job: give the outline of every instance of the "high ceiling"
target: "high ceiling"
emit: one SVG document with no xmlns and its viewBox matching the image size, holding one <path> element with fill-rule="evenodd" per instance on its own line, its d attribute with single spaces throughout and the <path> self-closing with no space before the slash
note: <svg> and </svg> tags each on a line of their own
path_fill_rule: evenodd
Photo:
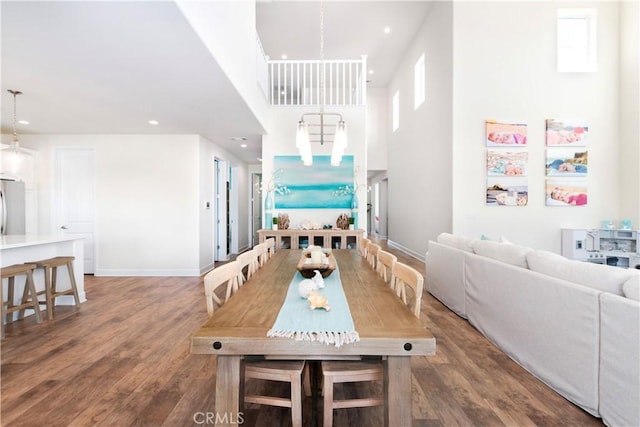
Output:
<svg viewBox="0 0 640 427">
<path fill-rule="evenodd" d="M 175 3 L 167 1 L 143 1 L 121 2 L 101 1 L 41 2 L 1 1 L 2 133 L 12 133 L 13 100 L 7 89 L 21 90 L 24 94 L 18 97 L 18 119 L 29 120 L 29 125 L 18 124 L 18 134 L 200 134 L 248 162 L 255 163 L 261 152 L 260 137 L 264 130 L 181 14 Z M 328 1 L 324 2 L 324 59 L 353 59 L 367 54 L 371 86 L 385 88 L 397 63 L 428 13 L 430 3 L 423 1 Z M 256 27 L 266 53 L 274 60 L 285 54 L 291 59 L 320 59 L 320 1 L 257 1 Z M 232 137 L 247 137 L 248 147 L 242 149 Z M 147 122 L 152 119 L 160 121 L 155 127 Z M 383 31 L 385 27 L 391 28 L 387 35 Z"/>
</svg>

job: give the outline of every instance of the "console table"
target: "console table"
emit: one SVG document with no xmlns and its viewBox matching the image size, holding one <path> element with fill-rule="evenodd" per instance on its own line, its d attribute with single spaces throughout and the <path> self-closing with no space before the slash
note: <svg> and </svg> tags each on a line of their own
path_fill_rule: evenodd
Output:
<svg viewBox="0 0 640 427">
<path fill-rule="evenodd" d="M 280 230 L 271 230 L 263 229 L 258 231 L 259 239 L 260 244 L 268 238 L 274 237 L 276 241 L 276 249 L 299 249 L 307 247 L 309 245 L 313 245 L 336 249 L 358 249 L 364 230 L 321 229 L 313 230 L 292 229 Z"/>
</svg>

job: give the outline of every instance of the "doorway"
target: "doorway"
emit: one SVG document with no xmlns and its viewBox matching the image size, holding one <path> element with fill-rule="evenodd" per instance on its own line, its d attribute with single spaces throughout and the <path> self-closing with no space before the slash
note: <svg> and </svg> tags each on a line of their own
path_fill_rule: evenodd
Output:
<svg viewBox="0 0 640 427">
<path fill-rule="evenodd" d="M 262 218 L 262 201 L 260 189 L 260 185 L 262 181 L 262 173 L 251 173 L 251 204 L 252 226 L 252 240 L 251 245 L 252 247 L 259 243 L 258 230 L 261 230 Z"/>
<path fill-rule="evenodd" d="M 376 234 L 379 239 L 388 239 L 388 188 L 388 179 L 386 178 L 373 184 L 372 207 L 369 220 L 370 227 L 367 231 L 371 234 Z"/>
<path fill-rule="evenodd" d="M 215 204 L 214 209 L 215 215 L 214 219 L 215 231 L 214 246 L 215 261 L 226 261 L 229 259 L 230 239 L 230 223 L 229 219 L 230 205 L 229 201 L 230 187 L 228 176 L 228 171 L 227 162 L 216 158 L 214 161 L 214 196 Z"/>
<path fill-rule="evenodd" d="M 64 147 L 64 148 L 57 147 L 53 149 L 54 171 L 52 218 L 51 230 L 53 234 L 61 234 L 84 238 L 84 274 L 94 274 L 96 262 L 95 257 L 95 242 L 94 233 L 95 211 L 95 148 Z"/>
</svg>

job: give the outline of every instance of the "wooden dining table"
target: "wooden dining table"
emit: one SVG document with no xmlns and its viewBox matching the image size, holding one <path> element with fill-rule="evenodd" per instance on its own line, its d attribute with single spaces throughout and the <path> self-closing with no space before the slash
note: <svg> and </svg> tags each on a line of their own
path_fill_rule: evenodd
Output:
<svg viewBox="0 0 640 427">
<path fill-rule="evenodd" d="M 412 422 L 411 397 L 411 372 L 410 357 L 435 355 L 436 348 L 435 338 L 402 302 L 356 250 L 333 250 L 344 291 L 355 327 L 360 341 L 336 347 L 332 344 L 267 336 L 277 317 L 301 256 L 302 250 L 280 250 L 241 287 L 191 338 L 191 353 L 217 355 L 215 395 L 216 422 L 233 421 L 242 409 L 240 393 L 243 389 L 242 359 L 246 356 L 262 356 L 275 359 L 314 360 L 352 359 L 356 356 L 382 356 L 384 370 L 385 426 L 410 426 Z"/>
</svg>

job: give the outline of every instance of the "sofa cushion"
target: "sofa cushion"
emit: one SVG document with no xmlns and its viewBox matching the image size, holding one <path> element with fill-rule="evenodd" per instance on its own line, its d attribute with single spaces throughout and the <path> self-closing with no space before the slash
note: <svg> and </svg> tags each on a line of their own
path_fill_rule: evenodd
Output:
<svg viewBox="0 0 640 427">
<path fill-rule="evenodd" d="M 625 297 L 636 301 L 640 301 L 640 273 L 634 277 L 629 278 L 622 286 L 622 290 Z"/>
<path fill-rule="evenodd" d="M 516 266 L 524 268 L 528 268 L 526 256 L 533 249 L 513 244 L 506 244 L 492 241 L 477 240 L 473 242 L 473 250 L 478 255 L 483 256 Z"/>
<path fill-rule="evenodd" d="M 449 233 L 442 233 L 437 236 L 437 242 L 442 244 L 448 246 L 463 250 L 469 252 L 473 252 L 472 243 L 473 239 L 463 236 L 454 235 Z"/>
<path fill-rule="evenodd" d="M 637 274 L 635 271 L 612 266 L 605 265 L 567 259 L 559 255 L 544 251 L 535 250 L 529 253 L 527 257 L 528 264 L 530 269 L 550 276 L 555 277 L 595 289 L 600 291 L 613 293 L 621 296 L 623 295 L 622 288 L 623 283 Z"/>
</svg>

